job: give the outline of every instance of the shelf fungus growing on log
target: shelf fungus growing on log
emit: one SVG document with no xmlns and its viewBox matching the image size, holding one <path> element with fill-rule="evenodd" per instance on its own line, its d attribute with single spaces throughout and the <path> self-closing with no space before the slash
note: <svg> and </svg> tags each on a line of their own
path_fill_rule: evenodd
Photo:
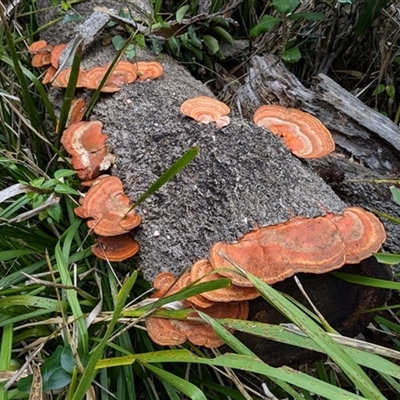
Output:
<svg viewBox="0 0 400 400">
<path fill-rule="evenodd" d="M 98 258 L 112 262 L 118 262 L 123 261 L 135 255 L 139 250 L 139 246 L 138 242 L 134 239 L 130 233 L 126 233 L 121 235 L 108 237 L 98 236 L 97 239 L 96 244 L 92 246 L 92 251 Z"/>
<path fill-rule="evenodd" d="M 156 61 L 147 62 L 145 61 L 139 61 L 133 64 L 133 65 L 136 71 L 138 81 L 144 81 L 148 79 L 156 79 L 160 77 L 163 73 L 163 68 L 162 64 Z"/>
<path fill-rule="evenodd" d="M 146 317 L 146 325 L 149 336 L 156 343 L 160 345 L 167 346 L 183 344 L 187 340 L 198 346 L 204 346 L 210 348 L 215 348 L 220 346 L 224 343 L 214 332 L 213 328 L 202 320 L 197 312 L 193 311 L 183 320 L 170 319 L 153 316 Z M 196 310 L 201 311 L 213 318 L 228 318 L 247 319 L 249 310 L 248 301 L 233 301 L 228 303 L 214 303 L 211 307 L 203 308 L 196 306 Z M 162 273 L 154 280 L 154 286 L 158 291 L 150 297 L 156 299 L 163 296 L 175 293 L 181 288 L 179 282 L 171 273 Z M 179 304 L 181 309 L 190 309 L 193 305 L 188 299 Z M 173 308 L 167 304 L 164 308 Z"/>
<path fill-rule="evenodd" d="M 50 65 L 51 61 L 51 56 L 53 48 L 53 45 L 48 45 L 46 41 L 41 40 L 31 44 L 28 49 L 31 55 L 33 55 L 31 63 L 32 66 L 37 68 L 45 66 Z"/>
<path fill-rule="evenodd" d="M 267 128 L 276 135 L 282 137 L 286 145 L 292 153 L 301 158 L 320 158 L 334 151 L 335 145 L 329 130 L 316 118 L 310 114 L 296 109 L 283 107 L 276 105 L 265 105 L 258 108 L 255 112 L 253 119 L 255 124 Z"/>
<path fill-rule="evenodd" d="M 87 222 L 88 227 L 94 231 L 98 235 L 107 237 L 121 235 L 127 233 L 137 226 L 141 223 L 141 217 L 135 213 L 135 211 L 130 209 L 131 205 L 129 197 L 124 194 L 123 186 L 121 180 L 114 176 L 108 176 L 95 180 L 84 198 L 80 207 L 75 208 L 74 213 L 83 219 L 89 219 Z"/>
<path fill-rule="evenodd" d="M 211 301 L 218 302 L 225 302 L 236 301 L 251 300 L 260 296 L 256 288 L 239 286 L 232 284 L 230 286 L 207 292 L 202 293 L 202 296 Z M 198 281 L 202 283 L 222 278 L 225 277 L 220 274 L 212 271 L 215 270 L 207 259 L 202 259 L 193 264 L 190 271 L 192 282 Z"/>
<path fill-rule="evenodd" d="M 52 86 L 58 88 L 67 88 L 70 77 L 71 71 L 71 67 L 68 67 L 60 72 L 52 82 Z M 76 85 L 77 88 L 81 88 L 84 87 L 85 71 L 81 68 L 79 72 L 79 73 Z"/>
<path fill-rule="evenodd" d="M 108 160 L 108 151 L 105 144 L 107 136 L 102 133 L 102 123 L 99 121 L 92 121 L 88 122 L 80 122 L 73 124 L 65 130 L 62 135 L 61 142 L 67 151 L 72 157 L 72 165 L 76 171 L 78 176 L 82 180 L 91 180 L 99 176 L 101 171 L 109 168 L 109 165 L 105 165 L 104 160 Z M 79 109 L 79 102 L 77 106 Z"/>
<path fill-rule="evenodd" d="M 111 74 L 107 80 L 106 84 L 102 87 L 101 92 L 108 93 L 113 93 L 119 91 L 123 85 L 132 83 L 136 80 L 137 76 L 136 69 L 132 63 L 125 61 L 119 61 L 114 70 Z M 101 82 L 110 66 L 110 64 L 106 64 L 108 65 L 94 67 L 87 71 L 83 82 L 83 86 L 89 89 L 95 90 L 99 87 Z"/>
<path fill-rule="evenodd" d="M 224 127 L 230 124 L 230 119 L 227 115 L 230 113 L 230 108 L 225 104 L 215 99 L 205 96 L 199 96 L 194 98 L 189 99 L 182 103 L 180 110 L 184 115 L 189 117 L 195 120 L 200 123 L 207 124 L 214 121 L 218 128 Z"/>
<path fill-rule="evenodd" d="M 375 252 L 377 252 L 386 238 L 385 230 L 382 224 L 376 216 L 370 212 L 358 207 L 349 207 L 344 211 L 343 215 L 338 215 L 328 214 L 327 218 L 331 220 L 338 228 L 345 244 L 346 264 L 356 264 L 369 257 Z"/>
<path fill-rule="evenodd" d="M 330 215 L 314 218 L 293 218 L 285 223 L 259 228 L 244 235 L 238 242 L 229 244 L 222 242 L 214 244 L 210 252 L 211 265 L 216 269 L 223 268 L 220 274 L 231 279 L 232 283 L 239 286 L 251 286 L 248 280 L 237 273 L 235 269 L 236 264 L 245 271 L 254 274 L 268 284 L 273 284 L 301 272 L 320 274 L 341 268 L 345 264 L 357 263 L 369 257 L 380 248 L 386 237 L 383 225 L 374 215 L 359 208 L 353 207 L 345 210 L 343 215 Z"/>
<path fill-rule="evenodd" d="M 51 54 L 51 65 L 56 69 L 60 68 L 59 67 L 59 59 L 62 53 L 67 46 L 66 44 L 58 44 L 54 46 L 52 51 Z"/>
</svg>

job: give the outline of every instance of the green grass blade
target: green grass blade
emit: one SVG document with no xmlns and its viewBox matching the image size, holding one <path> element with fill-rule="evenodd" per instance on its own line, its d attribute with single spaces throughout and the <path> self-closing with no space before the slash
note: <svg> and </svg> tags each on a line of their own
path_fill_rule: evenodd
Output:
<svg viewBox="0 0 400 400">
<path fill-rule="evenodd" d="M 119 50 L 117 54 L 100 83 L 98 88 L 97 88 L 87 106 L 86 112 L 85 113 L 84 118 L 87 118 L 90 114 L 93 108 L 97 102 L 101 94 L 101 90 L 114 70 L 117 64 L 120 60 L 124 54 L 126 50 L 134 38 L 136 34 L 134 31 L 126 41 L 122 48 Z"/>
<path fill-rule="evenodd" d="M 282 295 L 274 289 L 265 283 L 260 279 L 251 274 L 242 272 L 256 288 L 265 299 L 296 325 L 322 349 L 342 370 L 351 380 L 356 387 L 368 398 L 379 399 L 385 399 L 380 391 L 361 368 L 334 340 L 313 321 L 309 318 Z"/>
<path fill-rule="evenodd" d="M 187 350 L 167 350 L 157 352 L 140 354 L 110 359 L 100 360 L 95 368 L 103 368 L 118 367 L 131 364 L 136 361 L 148 363 L 171 362 L 194 363 L 231 368 L 261 374 L 267 377 L 282 380 L 328 399 L 335 400 L 361 400 L 365 398 L 349 392 L 303 373 L 287 367 L 277 368 L 271 367 L 255 357 L 235 354 L 225 354 L 212 359 L 205 358 L 194 355 Z M 379 397 L 368 397 L 371 399 L 383 398 L 381 394 Z"/>
<path fill-rule="evenodd" d="M 165 184 L 169 181 L 178 173 L 192 161 L 199 153 L 199 149 L 195 147 L 191 148 L 170 167 L 150 186 L 148 190 L 145 191 L 133 205 L 131 208 L 132 209 L 136 207 L 142 203 L 146 198 L 153 194 Z"/>
<path fill-rule="evenodd" d="M 74 55 L 69 79 L 60 113 L 60 117 L 58 126 L 57 135 L 56 148 L 59 149 L 61 137 L 66 125 L 68 118 L 68 114 L 74 97 L 80 71 L 80 64 L 82 52 L 82 43 L 78 45 L 78 46 Z"/>
<path fill-rule="evenodd" d="M 13 324 L 8 324 L 3 327 L 1 338 L 1 342 L 0 353 L 1 354 L 0 361 L 0 371 L 10 371 L 10 366 L 12 357 L 13 339 Z M 6 384 L 6 380 L 2 380 L 0 383 L 0 400 L 6 400 L 9 398 L 7 392 L 3 390 L 4 385 Z"/>
<path fill-rule="evenodd" d="M 339 272 L 332 272 L 333 275 L 338 277 L 348 282 L 366 286 L 381 288 L 383 289 L 400 290 L 400 283 L 398 282 L 391 281 L 380 279 L 362 276 L 347 273 Z"/>
<path fill-rule="evenodd" d="M 169 383 L 171 385 L 179 391 L 188 397 L 193 400 L 207 400 L 207 399 L 203 392 L 197 387 L 191 383 L 163 369 L 159 368 L 147 363 L 141 363 L 144 367 L 153 372 L 161 381 Z"/>
<path fill-rule="evenodd" d="M 92 354 L 82 376 L 79 384 L 74 394 L 72 395 L 71 400 L 82 400 L 84 397 L 97 373 L 96 365 L 101 357 L 109 339 L 112 333 L 132 288 L 136 282 L 137 276 L 137 271 L 135 271 L 126 281 L 122 287 L 118 295 L 118 299 L 114 310 L 112 318 L 101 341 Z"/>
</svg>

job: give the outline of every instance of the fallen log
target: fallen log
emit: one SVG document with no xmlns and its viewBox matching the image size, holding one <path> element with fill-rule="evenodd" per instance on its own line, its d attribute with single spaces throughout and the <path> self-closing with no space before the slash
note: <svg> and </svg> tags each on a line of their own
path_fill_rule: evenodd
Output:
<svg viewBox="0 0 400 400">
<path fill-rule="evenodd" d="M 177 275 L 200 258 L 208 257 L 211 246 L 217 241 L 234 241 L 257 226 L 265 226 L 284 222 L 294 216 L 317 217 L 327 212 L 341 213 L 346 206 L 327 184 L 287 150 L 280 139 L 237 114 L 232 115 L 231 124 L 221 130 L 213 125 L 200 125 L 181 114 L 179 108 L 184 100 L 199 95 L 214 96 L 203 84 L 192 77 L 189 72 L 168 56 L 163 55 L 161 59 L 165 74 L 156 81 L 147 81 L 125 86 L 114 95 L 103 95 L 89 118 L 103 122 L 104 132 L 109 135 L 108 146 L 116 156 L 116 164 L 111 172 L 123 180 L 126 192 L 134 201 L 175 161 L 190 147 L 199 147 L 200 155 L 171 181 L 137 208 L 144 221 L 134 236 L 142 248 L 135 260 L 146 279 L 151 280 L 161 271 L 167 270 Z M 338 329 L 351 325 L 351 329 L 344 331 L 349 335 L 355 334 L 370 321 L 370 315 L 361 321 L 355 314 L 361 308 L 383 305 L 388 293 L 371 288 L 363 288 L 363 297 L 357 289 L 351 290 L 337 281 L 335 291 L 341 294 L 342 299 L 357 292 L 355 306 L 333 324 Z M 105 46 L 96 40 L 89 47 L 81 65 L 86 68 L 111 62 L 116 53 L 112 46 Z M 67 24 L 48 29 L 42 35 L 48 42 L 57 43 L 73 37 L 70 26 Z M 365 269 L 354 269 L 368 275 L 384 278 L 391 276 L 389 271 L 374 264 Z M 81 15 L 88 16 L 96 2 L 90 1 L 76 7 Z M 260 356 L 269 360 L 268 344 L 262 340 Z M 61 105 L 63 92 L 52 90 L 54 104 Z M 310 288 L 322 302 L 330 297 L 320 292 L 320 287 Z M 153 55 L 147 51 L 139 51 L 137 59 L 153 59 Z M 106 6 L 118 8 L 118 2 L 108 1 Z M 283 358 L 277 363 L 284 364 L 294 359 Z M 42 24 L 51 17 L 47 12 L 42 20 Z M 328 290 L 331 285 L 327 283 L 322 291 Z M 39 4 L 48 4 L 43 0 Z M 349 324 L 355 319 L 357 323 Z"/>
</svg>

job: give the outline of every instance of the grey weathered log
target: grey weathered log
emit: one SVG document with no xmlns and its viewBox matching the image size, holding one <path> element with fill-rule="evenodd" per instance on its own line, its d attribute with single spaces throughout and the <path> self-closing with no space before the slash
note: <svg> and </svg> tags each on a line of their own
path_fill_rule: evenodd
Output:
<svg viewBox="0 0 400 400">
<path fill-rule="evenodd" d="M 395 148 L 400 151 L 400 128 L 392 122 L 389 118 L 372 109 L 324 74 L 318 74 L 314 82 L 313 86 L 318 98 L 333 106 L 338 111 L 350 117 L 360 125 L 366 128 L 390 144 Z"/>
</svg>

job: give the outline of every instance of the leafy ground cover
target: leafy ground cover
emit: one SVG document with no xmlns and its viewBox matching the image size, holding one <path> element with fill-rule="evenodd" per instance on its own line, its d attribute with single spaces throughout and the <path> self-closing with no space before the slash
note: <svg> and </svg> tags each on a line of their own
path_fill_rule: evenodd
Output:
<svg viewBox="0 0 400 400">
<path fill-rule="evenodd" d="M 77 400 L 85 398 L 118 399 L 245 399 L 286 398 L 373 399 L 398 398 L 400 373 L 398 345 L 399 323 L 396 316 L 398 306 L 397 297 L 393 296 L 393 304 L 376 318 L 376 326 L 385 332 L 385 347 L 342 337 L 279 293 L 253 276 L 248 276 L 266 300 L 270 302 L 306 335 L 278 326 L 244 321 L 216 320 L 203 316 L 232 349 L 231 353 L 212 352 L 186 344 L 178 348 L 167 349 L 154 345 L 147 336 L 142 319 L 156 308 L 141 301 L 149 296 L 150 285 L 138 275 L 133 262 L 107 263 L 97 259 L 91 253 L 92 238 L 86 227 L 73 211 L 78 204 L 80 185 L 55 135 L 56 117 L 45 88 L 38 79 L 38 72 L 31 67 L 27 46 L 41 29 L 36 25 L 34 4 L 27 1 L 9 15 L 1 8 L 0 93 L 0 364 L 1 388 L 0 399 L 44 398 L 43 390 L 52 398 Z M 243 23 L 238 27 L 231 27 L 219 19 L 213 26 L 207 19 L 193 23 L 186 36 L 172 35 L 166 46 L 180 58 L 184 61 L 189 55 L 193 71 L 199 73 L 198 66 L 214 71 L 220 37 L 227 41 L 247 34 L 253 38 L 255 48 L 263 46 L 270 40 L 266 33 L 285 31 L 284 41 L 278 46 L 281 56 L 295 70 L 310 70 L 311 56 L 308 45 L 327 16 L 332 27 L 342 13 L 353 13 L 350 2 L 327 2 L 329 9 L 295 11 L 297 2 L 288 1 L 285 9 L 280 1 L 268 2 L 261 12 L 253 2 L 245 1 L 239 9 L 232 9 L 232 16 Z M 263 362 L 226 330 L 227 326 L 282 340 L 298 346 L 321 351 L 329 356 L 330 361 L 296 370 L 288 367 L 274 368 Z M 397 68 L 396 47 L 389 46 L 390 61 L 383 70 L 384 81 L 362 77 L 354 87 L 367 87 L 378 108 L 384 110 L 396 121 L 397 115 L 394 90 Z M 372 35 L 369 29 L 378 16 L 383 16 L 383 27 L 394 23 L 388 16 L 393 11 L 389 2 L 378 2 L 382 7 L 365 9 L 371 2 L 366 1 L 363 10 L 369 16 L 357 21 L 359 34 Z M 196 4 L 189 2 L 169 9 L 169 18 L 178 22 L 196 12 Z M 194 293 L 187 290 L 161 300 L 160 305 L 185 298 Z M 373 280 L 366 283 L 398 291 L 399 283 Z M 299 27 L 307 30 L 299 42 L 293 42 L 292 36 Z M 213 12 L 217 13 L 228 5 L 223 2 L 212 2 Z M 185 318 L 184 314 L 174 311 L 162 311 L 166 317 Z M 396 263 L 399 256 L 379 255 L 381 261 Z M 164 14 L 153 21 L 169 29 L 165 22 L 168 18 Z M 155 9 L 161 12 L 169 5 L 156 1 Z M 68 9 L 72 3 L 56 2 L 53 6 Z M 400 203 L 398 189 L 393 189 L 394 198 Z M 206 49 L 195 47 L 200 36 L 200 44 Z M 193 54 L 199 59 L 193 64 Z M 303 25 L 310 20 L 313 26 Z"/>
</svg>

